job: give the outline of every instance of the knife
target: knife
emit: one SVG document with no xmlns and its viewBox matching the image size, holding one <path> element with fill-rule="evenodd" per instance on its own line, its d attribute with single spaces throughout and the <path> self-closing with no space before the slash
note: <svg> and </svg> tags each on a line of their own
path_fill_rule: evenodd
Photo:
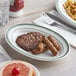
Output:
<svg viewBox="0 0 76 76">
<path fill-rule="evenodd" d="M 67 29 L 70 31 L 71 31 L 76 34 L 76 27 L 73 26 L 61 20 L 61 19 L 54 15 L 49 13 L 45 13 L 46 15 L 52 19 L 58 24 Z"/>
</svg>

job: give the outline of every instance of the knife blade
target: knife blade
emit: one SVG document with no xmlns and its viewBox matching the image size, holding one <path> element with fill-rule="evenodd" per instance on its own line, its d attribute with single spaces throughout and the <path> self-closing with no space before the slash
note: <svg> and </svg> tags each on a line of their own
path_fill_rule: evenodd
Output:
<svg viewBox="0 0 76 76">
<path fill-rule="evenodd" d="M 54 15 L 49 13 L 45 13 L 46 15 L 55 21 L 55 22 L 63 27 L 67 28 L 74 33 L 76 33 L 76 27 L 73 26 L 61 20 L 61 19 Z"/>
</svg>

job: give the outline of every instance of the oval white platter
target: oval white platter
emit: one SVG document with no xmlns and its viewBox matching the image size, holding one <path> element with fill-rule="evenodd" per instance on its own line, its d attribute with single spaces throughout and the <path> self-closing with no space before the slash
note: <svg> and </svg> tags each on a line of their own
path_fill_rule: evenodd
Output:
<svg viewBox="0 0 76 76">
<path fill-rule="evenodd" d="M 16 51 L 26 56 L 37 60 L 46 61 L 53 61 L 58 60 L 66 56 L 67 54 L 68 56 L 69 50 L 69 46 L 67 42 L 62 36 L 48 28 L 45 28 L 45 27 L 33 24 L 18 24 L 20 25 L 15 25 L 11 27 L 8 28 L 5 34 L 5 37 L 6 41 L 9 45 L 11 47 Z M 52 56 L 49 50 L 47 52 L 35 55 L 30 52 L 28 52 L 18 46 L 15 41 L 16 41 L 16 38 L 21 35 L 24 34 L 28 33 L 29 32 L 38 32 L 46 36 L 51 35 L 54 37 L 55 37 L 56 41 L 57 40 L 61 47 L 61 49 L 57 56 Z"/>
</svg>

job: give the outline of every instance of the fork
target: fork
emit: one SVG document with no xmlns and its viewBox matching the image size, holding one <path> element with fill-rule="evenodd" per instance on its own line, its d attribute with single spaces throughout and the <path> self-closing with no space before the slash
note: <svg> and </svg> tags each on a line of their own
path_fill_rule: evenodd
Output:
<svg viewBox="0 0 76 76">
<path fill-rule="evenodd" d="M 52 19 L 45 13 L 43 15 L 46 17 L 43 17 L 42 22 L 46 23 L 47 25 L 54 26 L 58 27 L 62 29 L 64 28 L 66 30 L 75 34 L 76 34 L 76 32 L 72 29 L 66 26 L 67 27 L 63 26 L 65 25 L 57 22 L 56 22 Z"/>
</svg>

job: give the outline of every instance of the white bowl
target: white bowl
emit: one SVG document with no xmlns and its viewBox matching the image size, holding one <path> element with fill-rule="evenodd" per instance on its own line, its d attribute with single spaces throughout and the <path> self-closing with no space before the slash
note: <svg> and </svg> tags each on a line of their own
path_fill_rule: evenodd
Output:
<svg viewBox="0 0 76 76">
<path fill-rule="evenodd" d="M 66 56 L 69 52 L 69 46 L 67 42 L 62 36 L 48 28 L 43 27 L 38 25 L 32 24 L 18 24 L 20 25 L 16 25 L 11 27 L 7 29 L 5 36 L 6 41 L 9 45 L 10 46 L 15 50 L 20 53 L 26 56 L 37 60 L 46 61 L 53 61 L 58 60 Z M 30 52 L 28 52 L 18 46 L 15 41 L 16 41 L 16 38 L 20 35 L 27 33 L 29 32 L 38 32 L 46 36 L 50 35 L 54 36 L 56 40 L 57 40 L 61 47 L 61 49 L 59 53 L 57 53 L 59 54 L 55 56 L 51 56 L 50 51 L 47 51 L 47 52 L 36 55 L 35 55 Z"/>
<path fill-rule="evenodd" d="M 76 21 L 71 18 L 66 12 L 63 6 L 63 4 L 68 0 L 56 0 L 55 2 L 57 11 L 58 11 L 62 18 L 61 19 L 72 26 L 74 26 L 76 29 Z"/>
</svg>

